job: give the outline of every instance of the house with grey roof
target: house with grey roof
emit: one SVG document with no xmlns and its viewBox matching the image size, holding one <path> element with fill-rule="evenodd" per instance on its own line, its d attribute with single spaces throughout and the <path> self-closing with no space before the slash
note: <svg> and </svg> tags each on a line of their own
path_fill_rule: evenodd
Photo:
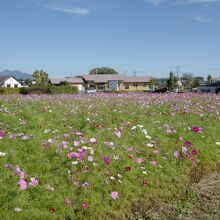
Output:
<svg viewBox="0 0 220 220">
<path fill-rule="evenodd" d="M 84 89 L 95 89 L 98 91 L 150 91 L 150 87 L 149 82 L 150 84 L 151 77 L 131 77 L 124 74 L 101 74 L 99 75 L 84 75 L 75 77 L 57 78 L 53 78 L 49 80 L 49 84 L 50 83 L 54 85 L 60 85 L 62 81 L 63 82 L 67 82 L 74 86 L 77 86 L 79 91 L 84 91 Z"/>
<path fill-rule="evenodd" d="M 18 81 L 15 77 L 11 76 L 0 76 L 0 87 L 9 88 L 21 88 L 22 86 L 21 82 Z"/>
<path fill-rule="evenodd" d="M 108 74 L 104 75 L 99 74 L 101 75 L 90 75 L 82 76 L 82 77 L 86 83 L 87 88 L 94 88 L 99 91 L 106 91 L 110 90 L 121 91 L 149 91 L 150 89 L 149 82 L 150 84 L 151 77 L 131 77 L 124 74 Z"/>
<path fill-rule="evenodd" d="M 120 86 L 120 90 L 131 91 L 150 91 L 150 83 L 151 77 L 138 77 L 134 76 L 136 77 L 126 77 L 122 84 Z"/>
<path fill-rule="evenodd" d="M 72 77 L 67 77 L 63 78 L 50 78 L 49 81 L 50 84 L 58 86 L 61 85 L 66 82 L 70 84 L 72 86 L 73 86 L 77 87 L 79 92 L 81 92 L 85 91 L 85 83 L 83 79 L 82 78 Z"/>
</svg>

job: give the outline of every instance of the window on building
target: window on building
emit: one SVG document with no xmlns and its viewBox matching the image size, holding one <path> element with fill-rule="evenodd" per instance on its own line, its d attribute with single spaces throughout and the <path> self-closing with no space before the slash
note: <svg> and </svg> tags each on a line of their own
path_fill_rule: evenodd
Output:
<svg viewBox="0 0 220 220">
<path fill-rule="evenodd" d="M 126 90 L 129 89 L 129 84 L 125 84 L 125 88 Z"/>
<path fill-rule="evenodd" d="M 16 84 L 13 86 L 16 88 L 18 88 L 18 85 Z"/>
<path fill-rule="evenodd" d="M 12 86 L 9 84 L 7 84 L 7 88 L 10 88 Z"/>
<path fill-rule="evenodd" d="M 134 83 L 133 86 L 136 87 L 138 86 L 138 83 Z"/>
<path fill-rule="evenodd" d="M 147 83 L 143 83 L 143 87 L 146 87 L 147 85 Z"/>
</svg>

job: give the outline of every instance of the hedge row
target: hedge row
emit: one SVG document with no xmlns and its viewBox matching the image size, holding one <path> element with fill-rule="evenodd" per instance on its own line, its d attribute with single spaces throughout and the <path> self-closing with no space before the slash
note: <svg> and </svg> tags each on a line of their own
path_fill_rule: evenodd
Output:
<svg viewBox="0 0 220 220">
<path fill-rule="evenodd" d="M 0 87 L 0 94 L 6 94 L 4 95 L 13 94 L 19 94 L 20 93 L 20 89 L 18 88 L 6 88 Z"/>
<path fill-rule="evenodd" d="M 64 86 L 40 85 L 41 86 L 36 86 L 20 88 L 0 88 L 0 94 L 4 94 L 8 95 L 9 94 L 25 94 L 23 95 L 32 94 L 73 94 L 78 92 L 78 88 L 76 87 L 64 85 Z"/>
</svg>

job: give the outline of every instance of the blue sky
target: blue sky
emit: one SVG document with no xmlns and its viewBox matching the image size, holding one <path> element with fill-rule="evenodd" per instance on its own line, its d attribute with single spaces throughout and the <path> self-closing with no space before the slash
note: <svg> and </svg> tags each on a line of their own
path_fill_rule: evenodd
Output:
<svg viewBox="0 0 220 220">
<path fill-rule="evenodd" d="M 220 0 L 93 0 L 0 0 L 0 70 L 6 69 L 19 70 L 31 73 L 36 69 L 45 69 L 52 77 L 86 73 L 94 67 L 105 66 L 114 68 L 120 72 L 130 74 L 134 71 L 138 71 L 136 75 L 149 75 L 157 77 L 166 77 L 170 70 L 175 70 L 175 66 L 181 65 L 181 72 L 190 72 L 205 76 L 209 73 L 213 75 L 220 75 Z"/>
</svg>

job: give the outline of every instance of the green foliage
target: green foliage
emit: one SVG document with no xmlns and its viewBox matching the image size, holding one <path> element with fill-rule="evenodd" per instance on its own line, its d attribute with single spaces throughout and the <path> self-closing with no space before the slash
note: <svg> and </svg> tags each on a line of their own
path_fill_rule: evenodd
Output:
<svg viewBox="0 0 220 220">
<path fill-rule="evenodd" d="M 208 75 L 207 78 L 208 84 L 211 84 L 212 80 L 212 76 L 210 75 Z"/>
<path fill-rule="evenodd" d="M 69 82 L 65 81 L 61 81 L 60 84 L 62 86 L 70 86 L 71 84 Z"/>
<path fill-rule="evenodd" d="M 19 88 L 6 88 L 0 87 L 0 94 L 6 94 L 4 95 L 15 94 L 19 94 L 20 92 Z"/>
<path fill-rule="evenodd" d="M 32 80 L 30 79 L 26 79 L 25 82 L 26 85 L 28 86 L 32 86 Z"/>
<path fill-rule="evenodd" d="M 78 88 L 76 87 L 65 85 L 61 86 L 45 85 L 36 85 L 31 87 L 25 88 L 21 88 L 20 91 L 21 94 L 54 94 L 73 94 L 78 92 Z"/>
<path fill-rule="evenodd" d="M 155 78 L 152 78 L 150 81 L 150 85 L 153 85 L 158 86 L 159 84 L 159 80 Z"/>
<path fill-rule="evenodd" d="M 73 94 L 78 92 L 78 88 L 73 86 L 69 86 L 67 83 L 67 85 L 59 86 L 48 86 L 48 93 L 51 94 Z"/>
<path fill-rule="evenodd" d="M 46 85 L 33 85 L 35 86 L 28 87 L 20 88 L 20 93 L 23 94 L 27 95 L 28 94 L 48 94 L 48 86 Z"/>
<path fill-rule="evenodd" d="M 33 78 L 34 77 L 37 84 L 47 84 L 48 80 L 48 75 L 44 70 L 40 70 L 39 72 L 39 70 L 35 70 L 33 74 Z"/>
<path fill-rule="evenodd" d="M 167 87 L 168 87 L 170 91 L 174 91 L 177 87 L 177 78 L 172 71 L 171 73 L 170 71 L 170 75 L 168 80 L 167 81 Z"/>
<path fill-rule="evenodd" d="M 96 68 L 91 70 L 89 74 L 92 75 L 98 75 L 101 74 L 99 75 L 106 74 L 117 74 L 119 73 L 115 70 L 111 68 L 106 67 L 102 67 L 100 68 Z"/>
</svg>

